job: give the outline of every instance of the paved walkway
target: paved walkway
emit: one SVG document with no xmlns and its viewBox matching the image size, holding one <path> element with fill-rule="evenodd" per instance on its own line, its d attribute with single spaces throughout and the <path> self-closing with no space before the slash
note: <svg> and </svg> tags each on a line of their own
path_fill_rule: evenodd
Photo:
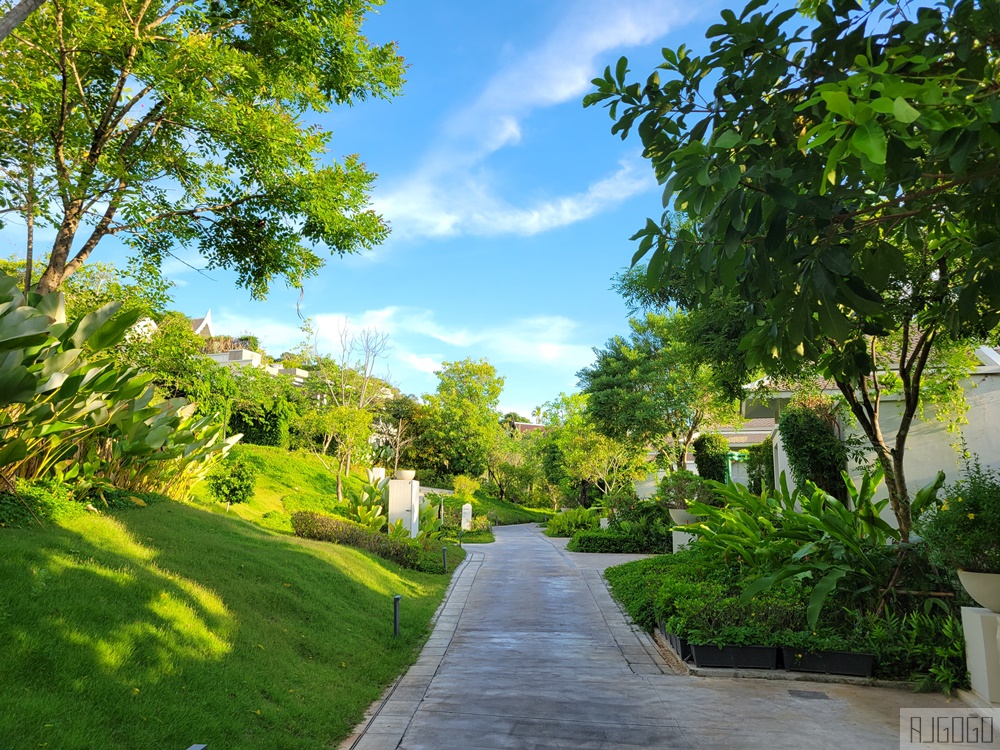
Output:
<svg viewBox="0 0 1000 750">
<path fill-rule="evenodd" d="M 472 547 L 419 660 L 387 696 L 364 733 L 347 745 L 357 750 L 457 750 L 574 748 L 578 750 L 687 748 L 843 750 L 847 748 L 898 748 L 898 708 L 949 705 L 943 697 L 868 687 L 766 680 L 718 679 L 673 675 L 645 633 L 629 624 L 607 592 L 600 574 L 605 566 L 638 557 L 626 555 L 583 555 L 566 552 L 559 541 L 546 539 L 534 526 L 495 527 L 496 544 Z"/>
</svg>

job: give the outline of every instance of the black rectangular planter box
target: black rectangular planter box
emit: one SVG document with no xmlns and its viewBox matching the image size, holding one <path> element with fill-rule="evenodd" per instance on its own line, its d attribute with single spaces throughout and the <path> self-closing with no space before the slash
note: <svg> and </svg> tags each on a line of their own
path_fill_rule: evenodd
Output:
<svg viewBox="0 0 1000 750">
<path fill-rule="evenodd" d="M 786 647 L 782 648 L 785 670 L 864 677 L 872 677 L 874 656 L 872 654 L 832 651 L 809 652 Z"/>
<path fill-rule="evenodd" d="M 673 649 L 683 661 L 687 661 L 691 659 L 691 648 L 686 639 L 682 638 L 671 633 L 665 633 L 665 636 Z"/>
<path fill-rule="evenodd" d="M 761 669 L 776 670 L 777 666 L 778 649 L 773 647 L 751 646 L 726 646 L 720 647 L 709 645 L 701 645 L 691 644 L 690 646 L 695 665 L 699 667 L 711 667 Z"/>
</svg>

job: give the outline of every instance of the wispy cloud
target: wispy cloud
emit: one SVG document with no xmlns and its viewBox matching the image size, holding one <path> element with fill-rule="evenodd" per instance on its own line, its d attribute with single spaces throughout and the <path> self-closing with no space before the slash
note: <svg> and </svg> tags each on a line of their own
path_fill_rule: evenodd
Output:
<svg viewBox="0 0 1000 750">
<path fill-rule="evenodd" d="M 319 350 L 338 353 L 340 330 L 358 331 L 365 328 L 374 328 L 389 335 L 392 346 L 388 359 L 388 368 L 395 374 L 402 372 L 429 374 L 441 369 L 442 362 L 472 357 L 486 357 L 503 372 L 503 365 L 565 371 L 568 377 L 593 360 L 591 346 L 578 342 L 583 335 L 576 321 L 560 316 L 538 316 L 500 321 L 485 327 L 453 328 L 440 323 L 433 312 L 419 308 L 387 307 L 354 314 L 324 313 L 314 316 Z M 249 317 L 231 309 L 213 311 L 215 333 L 237 334 L 248 331 L 259 337 L 265 348 L 274 355 L 294 348 L 304 339 L 301 329 L 295 324 L 279 322 L 269 317 Z"/>
<path fill-rule="evenodd" d="M 491 181 L 489 161 L 492 154 L 521 142 L 524 122 L 535 110 L 579 100 L 611 51 L 650 43 L 693 13 L 675 0 L 618 0 L 612 4 L 588 0 L 580 0 L 569 7 L 563 19 L 537 48 L 512 57 L 510 62 L 491 77 L 477 96 L 445 119 L 439 141 L 430 147 L 416 171 L 394 182 L 387 180 L 386 189 L 375 195 L 376 207 L 392 222 L 397 237 L 436 237 L 462 235 L 536 234 L 580 221 L 655 186 L 655 180 L 637 155 L 620 164 L 617 170 L 562 196 L 544 196 L 525 206 L 504 197 Z M 518 191 L 523 194 L 528 187 L 544 192 L 545 186 L 523 186 Z"/>
</svg>

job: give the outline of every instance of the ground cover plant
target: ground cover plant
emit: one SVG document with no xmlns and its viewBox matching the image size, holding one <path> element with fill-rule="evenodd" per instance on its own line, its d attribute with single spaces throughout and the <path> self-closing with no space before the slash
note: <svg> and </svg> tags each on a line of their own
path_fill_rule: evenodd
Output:
<svg viewBox="0 0 1000 750">
<path fill-rule="evenodd" d="M 162 502 L 145 508 L 81 515 L 41 528 L 0 529 L 0 623 L 5 643 L 3 688 L 0 692 L 0 747 L 90 748 L 187 747 L 194 743 L 265 750 L 324 747 L 345 736 L 382 689 L 413 660 L 447 584 L 446 576 L 409 571 L 352 548 L 277 534 L 228 515 L 174 502 Z M 392 638 L 392 595 L 403 594 L 401 638 Z"/>
</svg>

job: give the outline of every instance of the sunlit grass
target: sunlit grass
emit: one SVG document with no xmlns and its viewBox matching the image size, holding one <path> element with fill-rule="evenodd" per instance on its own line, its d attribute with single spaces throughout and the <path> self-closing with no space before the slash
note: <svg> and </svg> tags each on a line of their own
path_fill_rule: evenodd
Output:
<svg viewBox="0 0 1000 750">
<path fill-rule="evenodd" d="M 175 503 L 98 517 L 89 514 L 46 529 L 0 530 L 0 639 L 4 646 L 0 669 L 0 748 L 185 748 L 196 742 L 215 748 L 314 748 L 335 746 L 383 689 L 413 659 L 447 583 L 446 576 L 410 572 L 355 550 L 276 534 L 233 517 Z M 403 637 L 392 639 L 392 594 L 403 594 Z"/>
<path fill-rule="evenodd" d="M 258 468 L 255 497 L 249 502 L 229 507 L 228 513 L 271 529 L 292 532 L 290 516 L 299 510 L 331 514 L 337 513 L 336 478 L 317 456 L 302 451 L 289 452 L 279 448 L 250 445 L 241 445 L 236 449 Z M 215 512 L 227 512 L 224 505 L 217 503 L 208 492 L 207 483 L 203 482 L 194 488 L 192 501 Z M 357 476 L 348 476 L 344 483 L 345 504 L 350 498 L 355 498 L 360 494 L 361 479 Z"/>
</svg>

